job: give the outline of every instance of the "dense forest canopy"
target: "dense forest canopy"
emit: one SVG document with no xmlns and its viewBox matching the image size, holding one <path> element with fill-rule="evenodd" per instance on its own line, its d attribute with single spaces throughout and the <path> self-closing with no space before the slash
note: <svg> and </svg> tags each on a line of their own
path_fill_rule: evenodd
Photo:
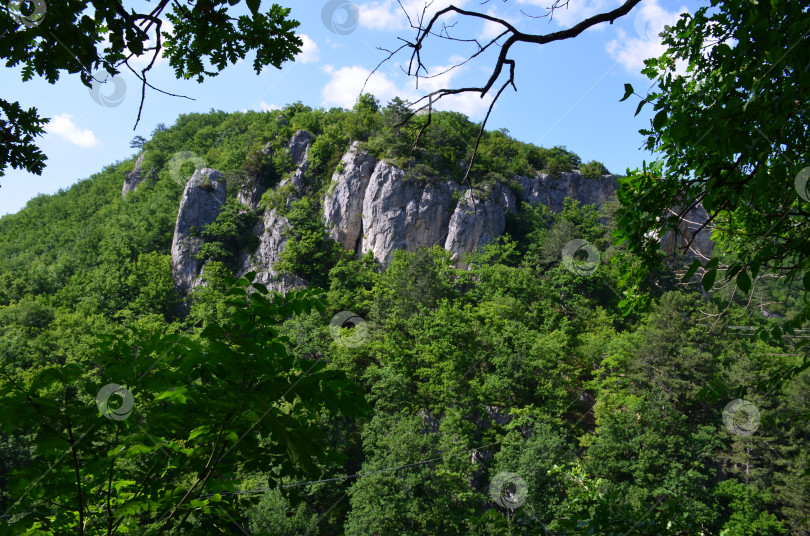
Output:
<svg viewBox="0 0 810 536">
<path fill-rule="evenodd" d="M 810 380 L 800 330 L 778 343 L 751 336 L 754 329 L 793 317 L 802 305 L 796 293 L 766 280 L 744 299 L 727 287 L 706 294 L 698 281 L 682 282 L 670 268 L 659 268 L 644 281 L 655 300 L 629 314 L 618 307 L 626 295 L 615 260 L 630 255 L 614 242 L 616 202 L 598 208 L 569 200 L 560 213 L 527 204 L 508 218 L 505 235 L 469 257 L 470 269 L 458 269 L 442 247 L 397 252 L 385 271 L 370 254 L 359 258 L 328 239 L 319 216 L 323 198 L 350 142 L 402 166 L 410 180 L 462 179 L 476 125 L 457 113 L 436 113 L 414 148 L 419 123 L 399 125 L 406 108 L 397 100 L 382 106 L 366 95 L 353 110 L 317 110 L 297 103 L 275 111 L 182 115 L 173 127 L 160 127 L 143 144 L 142 185 L 122 198 L 121 184 L 136 158 L 117 163 L 53 196 L 37 196 L 21 211 L 0 221 L 0 534 L 301 534 L 346 535 L 668 534 L 764 535 L 810 533 L 807 430 Z M 206 228 L 204 285 L 195 290 L 187 315 L 178 306 L 169 253 L 180 198 L 194 162 L 170 170 L 172 156 L 190 151 L 226 177 L 229 198 L 218 220 Z M 281 296 L 234 272 L 234 259 L 247 247 L 251 214 L 235 200 L 237 189 L 260 175 L 272 179 L 259 210 L 284 210 L 292 225 L 281 268 L 309 280 L 311 288 Z M 608 170 L 560 147 L 548 149 L 520 143 L 503 131 L 486 132 L 471 176 L 474 189 L 539 172 L 556 175 L 575 168 L 596 179 Z M 292 169 L 284 145 L 299 128 L 311 131 L 309 194 L 288 205 L 278 184 Z M 565 266 L 560 250 L 573 239 L 585 239 L 600 251 L 599 268 L 584 275 Z"/>
</svg>

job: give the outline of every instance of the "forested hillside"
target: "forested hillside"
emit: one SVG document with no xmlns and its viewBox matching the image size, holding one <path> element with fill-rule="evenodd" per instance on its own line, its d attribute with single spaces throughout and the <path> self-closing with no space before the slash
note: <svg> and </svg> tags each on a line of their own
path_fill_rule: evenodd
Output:
<svg viewBox="0 0 810 536">
<path fill-rule="evenodd" d="M 0 534 L 498 535 L 539 534 L 721 534 L 726 536 L 810 534 L 810 448 L 807 444 L 810 382 L 802 330 L 785 336 L 782 344 L 753 337 L 755 329 L 795 315 L 800 301 L 776 280 L 761 283 L 744 299 L 727 286 L 706 294 L 694 279 L 684 284 L 682 258 L 648 278 L 644 288 L 654 298 L 647 309 L 628 311 L 617 261 L 634 262 L 613 239 L 617 201 L 598 208 L 568 200 L 560 213 L 528 203 L 507 215 L 505 234 L 464 259 L 467 269 L 457 267 L 442 247 L 395 252 L 385 270 L 370 252 L 361 258 L 329 239 L 321 218 L 330 180 L 351 143 L 406 170 L 406 180 L 429 182 L 440 178 L 461 182 L 478 128 L 459 113 L 434 113 L 427 129 L 424 116 L 403 125 L 405 106 L 397 99 L 384 107 L 364 96 L 353 110 L 310 108 L 299 103 L 277 111 L 183 115 L 172 128 L 160 127 L 143 146 L 142 184 L 122 197 L 122 183 L 135 166 L 136 154 L 55 195 L 35 197 L 21 212 L 0 218 Z M 176 292 L 170 252 L 180 200 L 195 163 L 172 169 L 173 155 L 186 150 L 223 174 L 228 199 L 216 222 L 195 232 L 204 239 L 202 283 L 187 297 Z M 560 147 L 541 149 L 496 131 L 484 133 L 470 183 L 476 189 L 512 184 L 514 176 L 578 171 L 595 180 L 608 171 Z M 260 179 L 269 186 L 256 211 L 279 210 L 291 223 L 278 269 L 309 284 L 282 296 L 238 271 L 240 256 L 251 250 L 256 214 L 238 202 L 238 192 Z M 312 132 L 306 195 L 291 201 L 283 183 L 294 169 L 284 144 L 300 129 Z M 600 253 L 597 264 L 581 271 L 563 251 L 575 239 L 585 239 Z"/>
</svg>

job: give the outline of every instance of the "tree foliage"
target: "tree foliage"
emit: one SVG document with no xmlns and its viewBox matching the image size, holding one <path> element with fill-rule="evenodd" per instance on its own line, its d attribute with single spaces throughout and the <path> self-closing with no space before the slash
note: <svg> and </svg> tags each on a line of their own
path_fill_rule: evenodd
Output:
<svg viewBox="0 0 810 536">
<path fill-rule="evenodd" d="M 656 111 L 650 127 L 641 131 L 646 138 L 645 147 L 656 154 L 657 161 L 630 174 L 621 191 L 620 240 L 627 240 L 628 250 L 639 257 L 639 263 L 627 265 L 628 277 L 637 298 L 644 296 L 639 281 L 661 261 L 654 237 L 679 224 L 688 209 L 700 203 L 710 215 L 707 224 L 719 246 L 733 256 L 726 263 L 706 265 L 705 286 L 710 289 L 721 271 L 724 280 L 734 282 L 743 295 L 748 295 L 762 277 L 769 274 L 810 291 L 810 258 L 805 244 L 808 230 L 807 196 L 808 108 L 807 92 L 810 87 L 810 54 L 804 44 L 810 25 L 810 14 L 801 3 L 786 1 L 736 3 L 716 0 L 692 13 L 683 13 L 676 24 L 663 31 L 663 42 L 667 49 L 661 57 L 647 60 L 644 72 L 656 85 L 651 93 L 642 96 L 637 110 L 648 104 Z M 809 318 L 808 308 L 783 327 L 790 332 Z M 634 88 L 627 84 L 625 98 L 632 96 Z"/>
<path fill-rule="evenodd" d="M 369 148 L 385 146 L 378 141 L 416 134 L 391 123 L 398 103 L 374 110 L 375 101 L 366 99 L 353 110 L 316 110 L 297 103 L 273 112 L 191 114 L 155 131 L 143 147 L 142 185 L 122 199 L 121 184 L 136 158 L 116 164 L 56 195 L 36 197 L 21 211 L 0 220 L 0 471 L 0 534 L 112 533 L 163 534 L 434 534 L 495 536 L 624 532 L 640 534 L 808 534 L 808 361 L 801 333 L 767 342 L 749 335 L 760 326 L 771 331 L 778 323 L 722 288 L 705 295 L 664 266 L 646 279 L 656 302 L 625 315 L 619 305 L 626 297 L 617 260 L 630 257 L 613 240 L 615 205 L 597 207 L 566 200 L 560 213 L 527 204 L 509 213 L 506 234 L 463 259 L 470 269 L 459 269 L 443 248 L 396 252 L 385 271 L 370 253 L 358 258 L 329 239 L 321 220 L 323 198 L 352 132 Z M 218 221 L 198 231 L 211 248 L 187 315 L 178 312 L 169 253 L 182 188 L 166 169 L 175 151 L 192 151 L 224 174 L 231 199 L 248 172 L 279 180 L 284 144 L 302 127 L 313 133 L 319 165 L 308 168 L 300 197 L 280 197 L 290 225 L 281 267 L 329 290 L 276 295 L 247 275 L 235 281 L 232 260 L 251 250 L 244 240 L 248 208 L 229 199 Z M 521 144 L 499 131 L 483 136 L 476 186 L 509 179 L 523 166 L 540 173 L 552 153 L 582 164 L 577 154 Z M 453 178 L 436 168 L 463 154 L 461 139 L 416 146 L 409 137 L 388 158 L 412 159 L 435 176 Z M 751 293 L 770 309 L 791 318 L 804 306 L 796 292 L 763 281 Z M 560 252 L 571 239 L 586 239 L 601 252 L 597 270 L 587 276 L 568 269 Z M 104 417 L 122 406 L 97 404 L 99 389 L 114 382 L 133 394 L 133 412 L 120 421 Z M 747 423 L 745 413 L 728 420 L 727 404 L 737 398 L 751 403 L 762 416 L 752 435 L 735 434 L 734 422 Z M 266 146 L 270 164 L 245 167 L 251 156 Z M 448 113 L 447 125 L 475 126 Z"/>
<path fill-rule="evenodd" d="M 267 12 L 260 11 L 260 0 L 246 0 L 249 13 L 234 17 L 232 11 L 240 2 L 225 0 L 207 0 L 184 4 L 161 1 L 150 12 L 139 12 L 116 1 L 95 0 L 90 3 L 93 15 L 87 14 L 88 3 L 39 2 L 32 13 L 25 11 L 30 3 L 22 2 L 0 11 L 0 57 L 6 60 L 6 67 L 22 66 L 23 82 L 37 75 L 54 84 L 64 72 L 78 74 L 83 84 L 90 88 L 109 82 L 108 78 L 127 68 L 143 83 L 140 118 L 147 87 L 154 88 L 147 80 L 148 73 L 159 57 L 167 57 L 178 79 L 194 78 L 199 82 L 216 75 L 229 65 L 245 58 L 248 52 L 256 51 L 253 67 L 257 74 L 268 64 L 278 68 L 300 51 L 303 42 L 294 32 L 300 23 L 289 18 L 290 9 L 273 4 Z M 25 112 L 19 103 L 0 99 L 0 133 L 7 139 L 0 147 L 0 177 L 7 165 L 41 175 L 46 157 L 35 145 L 35 137 L 43 133 L 42 127 L 48 120 L 39 117 L 34 107 Z M 137 70 L 129 62 L 136 58 L 148 60 L 147 66 Z M 172 23 L 172 32 L 166 31 L 166 20 Z M 103 48 L 98 45 L 106 39 L 107 45 Z M 171 4 L 171 12 L 164 11 Z"/>
</svg>

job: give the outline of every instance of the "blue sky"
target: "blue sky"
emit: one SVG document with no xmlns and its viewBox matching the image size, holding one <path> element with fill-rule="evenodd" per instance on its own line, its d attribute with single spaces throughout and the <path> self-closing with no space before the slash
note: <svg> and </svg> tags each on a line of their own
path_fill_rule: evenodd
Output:
<svg viewBox="0 0 810 536">
<path fill-rule="evenodd" d="M 351 107 L 370 71 L 387 55 L 377 48 L 393 49 L 399 45 L 398 37 L 412 39 L 414 34 L 397 1 L 304 0 L 296 3 L 278 2 L 292 8 L 291 16 L 302 23 L 297 31 L 305 43 L 302 54 L 279 70 L 271 67 L 257 75 L 252 68 L 252 56 L 202 83 L 176 79 L 167 61 L 162 59 L 151 73 L 150 83 L 165 91 L 185 95 L 196 100 L 168 96 L 148 89 L 140 125 L 134 130 L 142 86 L 130 72 L 121 73 L 121 82 L 99 86 L 95 98 L 76 76 L 64 76 L 55 86 L 39 79 L 22 83 L 19 68 L 3 68 L 0 81 L 6 100 L 19 100 L 24 108 L 33 107 L 52 120 L 39 144 L 49 159 L 41 177 L 9 168 L 0 182 L 0 215 L 18 211 L 34 195 L 62 190 L 108 165 L 135 155 L 128 142 L 136 135 L 148 137 L 158 123 L 173 124 L 179 114 L 217 110 L 229 111 L 273 109 L 298 100 L 313 107 Z M 649 109 L 634 118 L 637 99 L 619 103 L 625 83 L 632 83 L 638 91 L 649 88 L 649 81 L 640 73 L 644 58 L 659 55 L 663 50 L 656 34 L 683 11 L 693 11 L 702 4 L 695 1 L 644 0 L 626 18 L 588 30 L 577 38 L 542 46 L 523 44 L 514 46 L 511 55 L 517 62 L 516 81 L 518 92 L 507 89 L 495 107 L 488 123 L 490 129 L 506 128 L 516 139 L 548 147 L 562 144 L 586 160 L 596 159 L 618 174 L 638 166 L 651 156 L 640 149 L 643 138 L 637 131 L 648 126 Z M 621 5 L 619 0 L 569 0 L 568 8 L 556 11 L 553 20 L 530 17 L 543 14 L 550 0 L 458 1 L 434 0 L 432 11 L 450 4 L 503 17 L 525 32 L 547 33 L 570 27 L 589 15 Z M 383 66 L 370 80 L 366 89 L 385 103 L 395 96 L 412 100 L 435 88 L 483 85 L 491 73 L 494 57 L 487 54 L 443 76 L 421 81 L 419 89 L 401 70 L 409 58 L 404 51 Z M 434 39 L 426 45 L 426 62 L 430 74 L 437 74 L 471 52 L 470 45 Z M 468 94 L 437 106 L 462 112 L 476 120 L 483 119 L 491 98 Z M 478 39 L 482 43 L 500 33 L 492 24 L 460 19 L 450 31 L 453 37 Z M 401 0 L 412 17 L 422 9 L 425 0 Z M 149 3 L 124 1 L 124 6 L 142 10 Z M 271 4 L 262 0 L 263 9 Z"/>
</svg>

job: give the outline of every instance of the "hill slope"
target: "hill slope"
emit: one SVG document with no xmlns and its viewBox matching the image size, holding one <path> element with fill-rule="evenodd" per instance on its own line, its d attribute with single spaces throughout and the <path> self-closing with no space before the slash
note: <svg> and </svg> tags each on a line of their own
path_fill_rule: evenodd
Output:
<svg viewBox="0 0 810 536">
<path fill-rule="evenodd" d="M 611 202 L 585 206 L 563 195 L 552 211 L 542 202 L 518 204 L 521 176 L 541 185 L 538 173 L 571 181 L 604 181 L 605 170 L 566 151 L 521 144 L 501 132 L 487 133 L 471 180 L 477 213 L 465 206 L 463 167 L 476 126 L 457 114 L 437 114 L 414 151 L 415 126 L 397 127 L 403 108 L 396 101 L 383 111 L 366 98 L 353 110 L 314 110 L 298 104 L 270 113 L 192 115 L 154 133 L 135 172 L 136 159 L 116 164 L 60 194 L 35 198 L 21 211 L 0 221 L 0 534 L 74 534 L 83 519 L 86 534 L 154 534 L 167 523 L 167 534 L 349 534 L 487 535 L 606 532 L 744 534 L 807 533 L 810 508 L 806 440 L 809 378 L 793 339 L 776 348 L 746 337 L 732 327 L 768 323 L 727 290 L 705 297 L 664 270 L 647 283 L 658 302 L 649 310 L 622 317 L 617 305 L 624 295 L 612 260 L 622 253 L 612 242 Z M 180 207 L 193 187 L 201 197 L 222 195 L 209 225 L 184 232 L 202 273 L 188 296 L 177 292 L 177 258 L 172 259 Z M 265 300 L 259 272 L 236 284 L 254 288 L 249 300 L 228 277 L 260 271 L 326 290 L 318 302 L 307 292 Z M 99 402 L 100 386 L 113 383 L 134 392 L 133 412 L 116 421 Z M 450 221 L 457 214 L 470 218 L 456 227 L 469 233 L 466 258 L 427 222 Z M 774 313 L 790 315 L 796 303 L 766 285 L 754 294 Z M 565 249 L 577 239 L 587 241 L 596 260 Z M 375 175 L 399 178 L 375 185 Z M 486 227 L 502 217 L 500 232 Z M 260 256 L 273 250 L 272 267 Z M 267 229 L 280 246 L 270 248 Z"/>
</svg>

